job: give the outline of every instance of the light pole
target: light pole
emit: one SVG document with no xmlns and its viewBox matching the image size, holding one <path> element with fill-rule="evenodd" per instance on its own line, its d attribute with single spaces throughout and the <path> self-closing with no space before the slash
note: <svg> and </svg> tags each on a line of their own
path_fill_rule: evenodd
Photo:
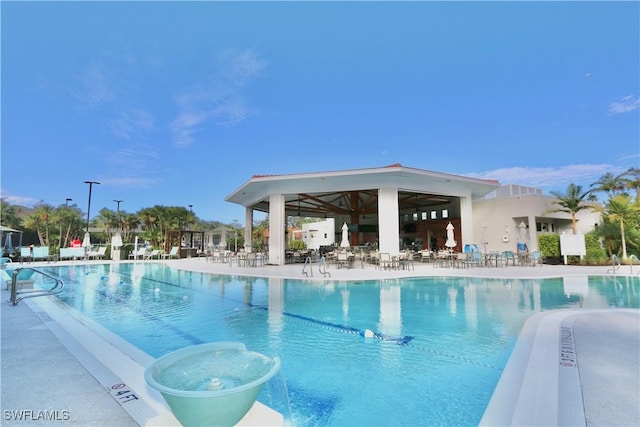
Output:
<svg viewBox="0 0 640 427">
<path fill-rule="evenodd" d="M 116 204 L 117 202 L 117 215 L 116 215 L 118 227 L 118 232 L 120 229 L 120 224 L 119 209 L 120 203 L 124 201 L 122 200 L 113 200 Z"/>
<path fill-rule="evenodd" d="M 86 233 L 90 232 L 89 231 L 90 211 L 91 202 L 92 188 L 93 184 L 97 184 L 99 185 L 101 183 L 94 181 L 86 181 L 83 183 L 89 184 L 88 208 L 87 212 L 87 216 Z"/>
</svg>

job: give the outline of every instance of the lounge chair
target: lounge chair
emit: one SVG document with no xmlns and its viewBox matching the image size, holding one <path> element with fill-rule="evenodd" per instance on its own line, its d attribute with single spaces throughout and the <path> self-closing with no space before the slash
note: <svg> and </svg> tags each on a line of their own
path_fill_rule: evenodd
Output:
<svg viewBox="0 0 640 427">
<path fill-rule="evenodd" d="M 84 253 L 85 249 L 81 247 L 77 248 L 78 247 L 71 247 L 69 248 L 61 248 L 60 251 L 59 258 L 60 260 L 67 259 L 77 259 L 84 258 Z"/>
<path fill-rule="evenodd" d="M 178 246 L 174 246 L 168 254 L 164 254 L 162 255 L 163 259 L 167 259 L 168 258 L 170 259 L 175 258 L 179 258 L 179 248 Z"/>
<path fill-rule="evenodd" d="M 97 251 L 89 251 L 86 256 L 90 259 L 103 259 L 106 253 L 107 246 L 99 247 Z"/>
<path fill-rule="evenodd" d="M 129 254 L 129 258 L 132 259 L 136 260 L 139 259 L 144 259 L 144 258 L 146 254 L 146 247 L 140 247 L 135 253 L 133 252 Z"/>
<path fill-rule="evenodd" d="M 156 249 L 157 250 L 153 250 L 150 252 L 151 253 L 145 254 L 143 259 L 147 260 L 154 259 L 159 259 L 161 254 L 161 251 Z"/>
</svg>

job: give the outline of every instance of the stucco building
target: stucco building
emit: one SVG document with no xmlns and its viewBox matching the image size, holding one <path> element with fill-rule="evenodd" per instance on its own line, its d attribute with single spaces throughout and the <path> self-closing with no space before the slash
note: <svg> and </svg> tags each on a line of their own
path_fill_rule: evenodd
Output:
<svg viewBox="0 0 640 427">
<path fill-rule="evenodd" d="M 554 198 L 542 195 L 540 190 L 519 186 L 501 186 L 496 180 L 485 180 L 407 167 L 395 163 L 386 167 L 283 175 L 256 175 L 227 197 L 227 201 L 245 206 L 245 243 L 249 249 L 251 245 L 251 227 L 255 210 L 269 214 L 269 263 L 279 265 L 285 262 L 287 216 L 301 216 L 333 219 L 336 228 L 348 223 L 350 246 L 375 245 L 382 252 L 396 254 L 405 247 L 437 249 L 444 247 L 447 236 L 446 228 L 450 223 L 454 229 L 455 250 L 463 250 L 466 245 L 476 244 L 487 250 L 514 250 L 519 237 L 526 234 L 530 250 L 537 250 L 537 232 L 562 232 L 571 229 L 571 220 L 567 214 L 547 214 Z M 597 216 L 586 215 L 579 220 L 582 231 L 593 229 Z"/>
</svg>

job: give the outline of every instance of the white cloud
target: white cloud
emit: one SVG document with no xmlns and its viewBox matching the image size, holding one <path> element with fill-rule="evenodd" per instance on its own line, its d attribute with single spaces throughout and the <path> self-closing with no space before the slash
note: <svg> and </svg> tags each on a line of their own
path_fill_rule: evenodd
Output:
<svg viewBox="0 0 640 427">
<path fill-rule="evenodd" d="M 571 182 L 586 188 L 599 179 L 603 175 L 608 172 L 619 173 L 627 169 L 607 164 L 582 164 L 580 165 L 569 165 L 557 167 L 535 168 L 519 167 L 505 168 L 477 173 L 469 173 L 463 175 L 484 179 L 489 179 L 498 180 L 502 185 L 511 184 L 516 184 L 540 188 L 546 191 L 559 189 L 564 190 Z"/>
<path fill-rule="evenodd" d="M 3 193 L 1 197 L 8 203 L 12 205 L 17 205 L 21 206 L 32 207 L 36 205 L 42 201 L 42 200 L 35 199 L 31 197 L 11 195 L 7 195 L 4 190 L 0 192 Z"/>
<path fill-rule="evenodd" d="M 111 120 L 109 124 L 112 132 L 118 137 L 125 140 L 130 140 L 135 135 L 142 131 L 151 131 L 154 127 L 154 120 L 151 114 L 141 109 L 135 108 L 131 108 L 120 112 L 117 117 Z"/>
<path fill-rule="evenodd" d="M 628 95 L 610 103 L 609 108 L 609 113 L 613 115 L 614 114 L 620 114 L 632 112 L 640 108 L 640 99 L 639 99 L 633 95 Z"/>
<path fill-rule="evenodd" d="M 101 62 L 92 62 L 83 69 L 79 71 L 77 78 L 80 83 L 80 88 L 71 90 L 74 96 L 84 104 L 90 107 L 94 107 L 109 101 L 113 99 L 113 94 L 109 82 L 110 80 L 108 68 Z"/>
<path fill-rule="evenodd" d="M 228 53 L 223 56 L 220 72 L 203 81 L 197 83 L 191 88 L 176 95 L 175 100 L 179 108 L 179 115 L 169 124 L 175 144 L 187 147 L 193 143 L 193 134 L 197 131 L 199 126 L 204 126 L 210 122 L 220 126 L 233 126 L 239 124 L 251 115 L 256 114 L 256 110 L 246 105 L 242 95 L 244 90 L 249 83 L 259 75 L 266 65 L 253 51 L 249 50 L 239 53 Z"/>
<path fill-rule="evenodd" d="M 113 186 L 135 188 L 145 188 L 150 187 L 156 185 L 159 181 L 158 179 L 152 178 L 132 176 L 119 176 L 115 178 L 101 178 L 100 182 L 105 185 L 109 185 Z"/>
</svg>

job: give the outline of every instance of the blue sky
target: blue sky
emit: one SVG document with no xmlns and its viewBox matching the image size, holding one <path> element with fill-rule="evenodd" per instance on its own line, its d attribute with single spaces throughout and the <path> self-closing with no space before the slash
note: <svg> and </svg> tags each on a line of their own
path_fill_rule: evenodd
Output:
<svg viewBox="0 0 640 427">
<path fill-rule="evenodd" d="M 188 206 L 202 219 L 244 223 L 244 209 L 223 200 L 255 174 L 298 173 L 385 166 L 391 164 L 533 186 L 547 191 L 564 189 L 571 182 L 587 187 L 605 173 L 639 166 L 640 41 L 639 2 L 45 2 L 1 2 L 2 197 L 11 203 L 32 206 L 41 201 L 58 207 L 68 198 L 86 211 L 89 180 L 102 182 L 93 188 L 91 215 L 105 207 L 115 210 L 114 198 L 122 200 L 120 210 L 130 212 L 155 205 Z"/>
</svg>

